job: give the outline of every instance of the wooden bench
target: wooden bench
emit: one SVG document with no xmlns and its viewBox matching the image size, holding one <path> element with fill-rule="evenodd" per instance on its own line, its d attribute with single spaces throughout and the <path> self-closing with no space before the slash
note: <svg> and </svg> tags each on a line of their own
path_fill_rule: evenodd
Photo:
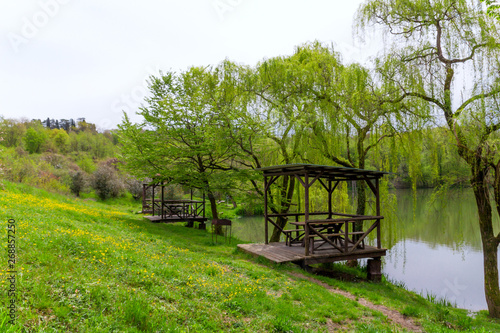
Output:
<svg viewBox="0 0 500 333">
<path fill-rule="evenodd" d="M 365 249 L 364 237 L 358 240 L 356 236 L 361 236 L 371 232 L 372 228 L 368 232 L 364 231 L 354 231 L 348 232 L 349 224 L 360 221 L 371 220 L 379 220 L 384 218 L 381 216 L 347 216 L 342 218 L 313 220 L 308 221 L 309 231 L 308 239 L 310 244 L 311 254 L 318 250 L 325 244 L 329 244 L 341 252 L 349 252 L 349 244 L 358 248 Z M 304 237 L 305 233 L 306 222 L 291 222 L 290 224 L 295 225 L 297 229 L 284 230 L 286 245 L 290 246 L 295 243 L 299 243 L 305 245 Z M 297 233 L 294 238 L 293 232 Z M 322 242 L 318 245 L 316 245 L 317 242 Z M 341 229 L 344 225 L 344 230 Z M 326 248 L 320 250 L 327 250 Z"/>
<path fill-rule="evenodd" d="M 283 230 L 283 232 L 285 235 L 285 242 L 287 246 L 291 246 L 294 242 L 296 243 L 301 242 L 303 241 L 299 238 L 303 236 L 304 236 L 305 230 L 304 228 L 299 228 L 295 229 Z M 294 231 L 296 234 L 294 239 L 293 235 Z"/>
</svg>

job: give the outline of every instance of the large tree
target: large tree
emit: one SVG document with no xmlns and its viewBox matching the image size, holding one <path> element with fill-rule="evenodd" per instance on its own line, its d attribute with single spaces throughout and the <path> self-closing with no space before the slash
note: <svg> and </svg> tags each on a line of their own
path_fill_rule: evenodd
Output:
<svg viewBox="0 0 500 333">
<path fill-rule="evenodd" d="M 358 21 L 362 29 L 372 24 L 383 28 L 386 33 L 386 42 L 390 43 L 391 54 L 386 57 L 385 65 L 393 68 L 392 75 L 387 78 L 399 85 L 408 101 L 415 100 L 430 103 L 436 112 L 437 121 L 446 124 L 458 153 L 470 168 L 470 183 L 476 199 L 478 212 L 478 221 L 483 247 L 486 302 L 491 316 L 500 318 L 500 297 L 497 252 L 500 241 L 500 234 L 494 234 L 492 214 L 500 214 L 500 158 L 498 141 L 500 126 L 499 98 L 500 94 L 500 36 L 497 22 L 486 14 L 478 1 L 466 0 L 371 0 L 360 6 Z M 490 187 L 493 187 L 494 210 L 492 210 Z"/>
<path fill-rule="evenodd" d="M 312 147 L 317 150 L 331 163 L 344 167 L 366 169 L 369 154 L 385 138 L 394 136 L 394 126 L 403 114 L 404 109 L 400 103 L 401 98 L 399 89 L 390 84 L 385 84 L 381 81 L 374 80 L 368 69 L 356 63 L 346 65 L 342 64 L 340 57 L 330 46 L 315 43 L 301 46 L 294 56 L 300 59 L 310 76 L 308 80 L 309 84 L 304 92 L 305 99 L 312 103 L 316 111 L 309 124 L 311 128 Z M 359 182 L 357 189 L 357 214 L 365 216 L 366 204 L 366 184 Z"/>
<path fill-rule="evenodd" d="M 132 124 L 126 114 L 118 135 L 123 143 L 122 154 L 129 172 L 140 178 L 151 178 L 180 184 L 206 192 L 210 202 L 213 218 L 217 219 L 218 215 L 215 191 L 225 191 L 233 186 L 231 172 L 235 172 L 234 161 L 238 158 L 239 150 L 237 150 L 232 131 L 238 130 L 231 123 L 232 110 L 237 107 L 238 99 L 236 65 L 226 61 L 214 68 L 210 67 L 205 68 L 195 67 L 180 73 L 169 72 L 157 77 L 152 77 L 150 87 L 151 94 L 146 100 L 139 113 L 145 119 L 139 124 Z"/>
<path fill-rule="evenodd" d="M 254 94 L 253 107 L 247 109 L 247 124 L 255 124 L 254 128 L 260 130 L 261 137 L 267 137 L 269 146 L 265 151 L 274 153 L 275 159 L 271 162 L 285 164 L 300 162 L 319 163 L 333 163 L 337 165 L 354 168 L 365 168 L 369 152 L 380 143 L 382 139 L 392 135 L 393 129 L 387 125 L 394 121 L 391 117 L 401 109 L 388 101 L 398 100 L 399 96 L 394 97 L 396 89 L 389 89 L 390 85 L 386 85 L 381 88 L 374 83 L 368 70 L 357 64 L 346 66 L 342 64 L 339 54 L 329 46 L 315 42 L 298 47 L 292 56 L 272 58 L 259 64 L 253 74 L 247 75 L 247 90 Z M 274 203 L 271 207 L 277 213 L 287 213 L 290 209 L 296 181 L 293 177 L 283 177 L 278 194 L 271 198 Z M 249 153 L 256 166 L 262 166 L 262 155 L 254 150 L 247 136 L 246 140 L 240 140 L 242 149 Z M 366 199 L 365 185 L 359 184 L 357 214 L 365 215 Z M 286 218 L 278 218 L 270 241 L 279 241 L 280 231 L 287 223 Z M 354 149 L 350 149 L 353 140 Z"/>
<path fill-rule="evenodd" d="M 307 125 L 310 118 L 311 107 L 304 99 L 302 93 L 308 84 L 307 78 L 308 74 L 302 63 L 294 55 L 287 57 L 277 57 L 266 60 L 258 64 L 256 68 L 247 75 L 245 89 L 253 97 L 250 101 L 251 107 L 247 109 L 246 124 L 253 128 L 261 132 L 256 135 L 246 137 L 241 146 L 254 165 L 265 166 L 272 164 L 290 164 L 304 161 L 304 149 L 307 139 Z M 275 213 L 286 214 L 290 210 L 297 180 L 293 177 L 283 176 L 277 194 L 271 194 L 270 199 L 271 203 L 270 207 Z M 271 242 L 279 242 L 281 231 L 288 222 L 286 217 L 280 216 L 277 220 L 270 239 Z M 256 136 L 267 143 L 267 147 L 259 153 L 251 146 L 249 139 Z"/>
</svg>

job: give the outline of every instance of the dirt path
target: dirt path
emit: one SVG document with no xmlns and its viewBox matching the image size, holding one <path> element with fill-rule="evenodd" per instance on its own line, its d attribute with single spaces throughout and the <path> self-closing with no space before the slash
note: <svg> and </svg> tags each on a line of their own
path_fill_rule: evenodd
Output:
<svg viewBox="0 0 500 333">
<path fill-rule="evenodd" d="M 363 298 L 357 297 L 350 293 L 333 287 L 321 281 L 311 277 L 308 277 L 299 273 L 289 273 L 297 278 L 301 278 L 317 284 L 325 288 L 331 292 L 337 294 L 341 295 L 347 298 L 357 302 L 363 306 L 368 308 L 374 310 L 378 311 L 385 315 L 391 321 L 403 328 L 413 332 L 423 332 L 421 327 L 415 323 L 412 319 L 404 316 L 400 313 L 398 311 L 392 310 L 382 305 L 378 305 L 374 304 L 367 300 Z M 335 332 L 339 329 L 343 328 L 330 322 L 328 322 L 329 332 Z"/>
</svg>

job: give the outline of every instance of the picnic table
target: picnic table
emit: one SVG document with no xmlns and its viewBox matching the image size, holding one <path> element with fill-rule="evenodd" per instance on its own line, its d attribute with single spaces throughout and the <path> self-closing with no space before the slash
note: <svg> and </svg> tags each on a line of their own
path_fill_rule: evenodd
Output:
<svg viewBox="0 0 500 333">
<path fill-rule="evenodd" d="M 332 218 L 303 221 L 290 222 L 291 225 L 295 226 L 295 229 L 284 230 L 286 246 L 291 246 L 299 244 L 302 246 L 310 245 L 311 253 L 320 250 L 321 246 L 327 249 L 329 244 L 331 249 L 332 247 L 342 252 L 348 253 L 353 251 L 358 248 L 364 250 L 364 240 L 368 234 L 376 228 L 383 216 L 367 216 L 344 214 L 334 214 L 336 215 L 345 215 L 340 218 Z M 361 221 L 366 221 L 369 220 L 375 220 L 372 226 L 365 231 L 361 230 L 355 232 L 354 223 Z"/>
</svg>

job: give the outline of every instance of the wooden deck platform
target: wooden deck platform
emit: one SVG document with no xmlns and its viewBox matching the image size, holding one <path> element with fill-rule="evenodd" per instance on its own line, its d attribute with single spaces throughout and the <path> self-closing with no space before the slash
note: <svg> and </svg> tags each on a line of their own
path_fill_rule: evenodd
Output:
<svg viewBox="0 0 500 333">
<path fill-rule="evenodd" d="M 163 218 L 160 216 L 144 216 L 144 218 L 154 223 L 169 223 L 186 222 L 188 223 L 188 227 L 193 227 L 194 222 L 196 222 L 200 223 L 199 225 L 199 229 L 206 229 L 206 222 L 208 219 L 201 216 L 191 217 L 187 217 L 183 218 L 176 216 L 166 216 Z"/>
<path fill-rule="evenodd" d="M 325 243 L 324 249 L 306 257 L 305 254 L 304 247 L 299 245 L 293 246 L 288 246 L 283 242 L 278 243 L 262 244 L 239 244 L 238 248 L 245 252 L 258 256 L 262 256 L 275 263 L 283 263 L 290 262 L 301 265 L 306 265 L 349 260 L 353 259 L 374 258 L 379 258 L 386 255 L 386 249 L 378 249 L 378 248 L 366 245 L 363 249 L 356 249 L 355 251 L 348 253 L 342 253 L 338 250 L 332 247 L 328 248 Z"/>
<path fill-rule="evenodd" d="M 144 216 L 144 217 L 152 222 L 157 223 L 165 223 L 186 222 L 192 221 L 199 222 L 205 222 L 209 219 L 200 216 L 194 217 L 187 217 L 183 218 L 176 216 L 167 216 L 163 218 L 160 216 Z"/>
</svg>

